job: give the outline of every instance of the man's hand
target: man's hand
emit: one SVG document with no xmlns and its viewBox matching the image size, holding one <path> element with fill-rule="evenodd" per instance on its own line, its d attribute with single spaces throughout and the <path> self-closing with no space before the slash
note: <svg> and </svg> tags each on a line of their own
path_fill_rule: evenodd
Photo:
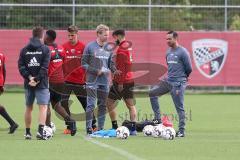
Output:
<svg viewBox="0 0 240 160">
<path fill-rule="evenodd" d="M 97 76 L 99 76 L 103 74 L 103 71 L 99 70 L 98 69 Z"/>
<path fill-rule="evenodd" d="M 0 86 L 0 96 L 4 91 L 4 87 L 2 86 Z"/>
<path fill-rule="evenodd" d="M 37 82 L 35 81 L 35 77 L 32 77 L 30 74 L 29 79 L 29 83 L 28 84 L 32 87 L 38 86 L 36 85 L 40 82 L 39 81 Z"/>
<path fill-rule="evenodd" d="M 35 77 L 34 77 L 30 75 L 28 78 L 29 78 L 29 81 L 33 81 Z"/>
<path fill-rule="evenodd" d="M 33 80 L 29 82 L 29 85 L 32 87 L 38 86 L 37 85 L 39 82 L 40 81 L 36 82 Z"/>
<path fill-rule="evenodd" d="M 124 88 L 123 89 L 123 84 L 118 84 L 118 91 L 121 92 L 122 92 Z"/>
<path fill-rule="evenodd" d="M 119 70 L 117 70 L 113 73 L 115 77 L 116 74 L 116 76 L 121 74 L 123 72 Z"/>
</svg>

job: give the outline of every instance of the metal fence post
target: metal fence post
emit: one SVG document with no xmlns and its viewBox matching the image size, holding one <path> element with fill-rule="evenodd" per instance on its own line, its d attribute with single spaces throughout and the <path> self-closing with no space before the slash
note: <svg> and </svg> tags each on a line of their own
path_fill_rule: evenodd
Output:
<svg viewBox="0 0 240 160">
<path fill-rule="evenodd" d="M 75 0 L 72 0 L 72 5 L 73 3 L 72 10 L 72 25 L 75 25 L 75 8 L 76 10 L 75 6 L 76 8 L 75 4 Z"/>
<path fill-rule="evenodd" d="M 149 0 L 148 14 L 148 31 L 151 31 L 152 30 L 151 23 L 152 14 L 152 10 L 151 3 L 152 5 L 151 0 Z"/>
<path fill-rule="evenodd" d="M 224 10 L 225 8 L 224 15 L 224 30 L 227 31 L 228 29 L 228 25 L 227 27 L 228 23 L 228 15 L 227 10 L 228 12 L 228 5 L 227 7 L 228 3 L 228 0 L 225 0 L 225 5 Z M 224 93 L 228 92 L 227 91 L 227 86 L 224 85 L 223 90 Z"/>
<path fill-rule="evenodd" d="M 228 0 L 225 0 L 224 11 L 224 30 L 227 31 L 228 29 L 228 25 L 227 27 L 228 23 Z"/>
</svg>

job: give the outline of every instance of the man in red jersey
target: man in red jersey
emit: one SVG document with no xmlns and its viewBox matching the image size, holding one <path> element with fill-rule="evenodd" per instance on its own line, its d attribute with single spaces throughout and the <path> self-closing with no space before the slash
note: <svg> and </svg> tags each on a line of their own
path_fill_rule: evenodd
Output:
<svg viewBox="0 0 240 160">
<path fill-rule="evenodd" d="M 64 94 L 62 98 L 62 104 L 70 116 L 69 103 L 68 105 L 70 94 L 73 92 L 76 96 L 79 101 L 82 105 L 82 106 L 85 112 L 86 111 L 87 101 L 86 95 L 85 80 L 85 71 L 83 67 L 81 65 L 81 60 L 82 56 L 85 46 L 83 43 L 78 40 L 78 30 L 77 26 L 69 26 L 67 30 L 68 32 L 68 42 L 64 43 L 63 47 L 66 53 L 66 57 L 64 60 L 63 68 L 65 84 L 65 90 Z M 96 129 L 96 121 L 94 116 L 94 119 L 92 123 L 92 127 L 95 131 Z M 65 134 L 69 134 L 68 127 L 64 132 Z"/>
<path fill-rule="evenodd" d="M 119 46 L 116 52 L 116 67 L 120 72 L 120 74 L 118 74 L 114 75 L 113 80 L 113 85 L 111 86 L 107 102 L 107 106 L 112 123 L 112 127 L 113 129 L 117 129 L 118 127 L 115 108 L 117 104 L 117 101 L 122 99 L 123 98 L 128 109 L 129 109 L 130 117 L 131 122 L 130 135 L 136 135 L 136 110 L 134 97 L 133 90 L 134 85 L 133 76 L 131 71 L 132 63 L 132 49 L 129 42 L 125 40 L 125 31 L 123 30 L 115 30 L 112 35 L 115 40 L 116 40 L 116 44 Z"/>
<path fill-rule="evenodd" d="M 62 46 L 55 43 L 56 36 L 56 32 L 53 30 L 47 30 L 44 39 L 44 43 L 49 47 L 50 51 L 51 57 L 48 69 L 49 83 L 50 97 L 50 101 L 53 108 L 57 113 L 63 117 L 65 122 L 69 127 L 72 136 L 75 135 L 76 131 L 76 123 L 70 116 L 62 106 L 61 107 L 62 94 L 64 91 L 64 79 L 62 67 L 64 58 L 66 57 L 65 52 Z M 48 114 L 46 122 L 46 126 L 47 125 L 51 127 L 50 121 L 51 123 L 51 112 L 49 107 L 48 110 Z"/>
<path fill-rule="evenodd" d="M 0 54 L 0 93 L 1 95 L 4 91 L 4 87 L 6 76 L 5 60 L 5 56 L 1 53 Z M 4 119 L 8 122 L 10 126 L 8 134 L 13 134 L 18 127 L 18 124 L 14 122 L 7 112 L 5 108 L 1 105 L 0 106 L 0 115 L 3 116 Z"/>
</svg>

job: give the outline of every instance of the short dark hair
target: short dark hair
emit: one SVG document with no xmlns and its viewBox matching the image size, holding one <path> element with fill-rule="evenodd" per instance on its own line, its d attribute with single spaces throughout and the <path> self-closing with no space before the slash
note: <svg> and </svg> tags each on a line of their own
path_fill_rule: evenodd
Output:
<svg viewBox="0 0 240 160">
<path fill-rule="evenodd" d="M 170 31 L 166 33 L 168 34 L 172 34 L 173 36 L 173 38 L 178 38 L 178 33 L 175 31 Z"/>
<path fill-rule="evenodd" d="M 74 25 L 72 25 L 68 27 L 67 31 L 71 33 L 77 33 L 78 31 L 78 27 Z"/>
<path fill-rule="evenodd" d="M 32 36 L 36 38 L 42 38 L 43 36 L 44 31 L 43 27 L 39 26 L 35 27 L 32 29 Z"/>
<path fill-rule="evenodd" d="M 125 30 L 121 29 L 120 29 L 113 31 L 112 36 L 119 36 L 117 35 L 125 36 Z"/>
<path fill-rule="evenodd" d="M 46 30 L 46 34 L 53 42 L 56 38 L 56 32 L 53 30 L 48 30 L 47 32 Z"/>
</svg>

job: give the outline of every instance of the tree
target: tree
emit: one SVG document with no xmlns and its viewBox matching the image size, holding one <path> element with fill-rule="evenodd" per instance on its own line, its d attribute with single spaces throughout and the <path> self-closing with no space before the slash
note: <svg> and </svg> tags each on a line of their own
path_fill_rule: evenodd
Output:
<svg viewBox="0 0 240 160">
<path fill-rule="evenodd" d="M 232 17 L 232 22 L 230 26 L 230 30 L 240 30 L 240 16 L 236 14 L 236 15 Z"/>
</svg>

